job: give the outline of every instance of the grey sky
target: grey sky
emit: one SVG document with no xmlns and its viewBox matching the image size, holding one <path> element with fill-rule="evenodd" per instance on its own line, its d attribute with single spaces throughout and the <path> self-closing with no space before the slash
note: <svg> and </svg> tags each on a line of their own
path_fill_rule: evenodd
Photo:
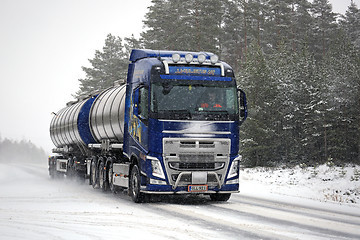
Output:
<svg viewBox="0 0 360 240">
<path fill-rule="evenodd" d="M 108 33 L 122 37 L 134 35 L 138 36 L 142 29 L 142 21 L 150 0 L 41 0 L 0 0 L 0 29 L 1 33 L 0 44 L 0 79 L 1 83 L 0 106 L 0 136 L 17 140 L 28 139 L 50 152 L 52 145 L 49 135 L 49 124 L 52 117 L 51 112 L 56 112 L 65 106 L 66 102 L 73 99 L 71 95 L 77 91 L 79 84 L 77 80 L 85 76 L 80 66 L 89 66 L 88 59 L 94 57 L 95 50 L 101 50 Z"/>
<path fill-rule="evenodd" d="M 89 66 L 88 59 L 93 57 L 96 50 L 101 50 L 108 33 L 124 38 L 134 34 L 137 38 L 142 30 L 142 21 L 151 0 L 33 0 L 0 0 L 0 87 L 0 137 L 18 140 L 27 139 L 42 147 L 49 152 L 53 146 L 49 136 L 49 124 L 52 117 L 51 112 L 57 112 L 69 101 L 73 99 L 71 95 L 77 91 L 79 84 L 77 80 L 85 76 L 80 66 Z M 335 12 L 344 13 L 351 0 L 331 0 Z M 360 7 L 360 0 L 355 1 Z"/>
</svg>

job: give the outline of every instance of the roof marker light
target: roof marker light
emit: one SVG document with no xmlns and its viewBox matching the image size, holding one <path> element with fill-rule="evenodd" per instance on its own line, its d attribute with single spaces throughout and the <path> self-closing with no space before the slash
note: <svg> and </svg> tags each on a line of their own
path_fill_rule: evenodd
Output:
<svg viewBox="0 0 360 240">
<path fill-rule="evenodd" d="M 211 63 L 213 64 L 217 63 L 219 59 L 217 55 L 212 55 L 210 58 Z"/>
<path fill-rule="evenodd" d="M 176 53 L 175 52 L 172 56 L 173 63 L 174 62 L 176 63 L 179 62 L 181 58 L 180 54 Z"/>
<path fill-rule="evenodd" d="M 203 54 L 199 54 L 198 57 L 198 61 L 201 65 L 204 61 L 205 63 L 206 58 L 207 57 Z"/>
<path fill-rule="evenodd" d="M 185 60 L 188 64 L 189 63 L 193 60 L 193 55 L 189 53 L 185 55 Z"/>
</svg>

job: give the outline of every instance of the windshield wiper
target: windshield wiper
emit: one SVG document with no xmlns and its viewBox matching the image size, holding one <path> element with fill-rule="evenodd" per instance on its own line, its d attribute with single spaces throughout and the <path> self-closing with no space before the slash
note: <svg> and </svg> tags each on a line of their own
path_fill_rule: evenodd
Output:
<svg viewBox="0 0 360 240">
<path fill-rule="evenodd" d="M 177 119 L 191 119 L 191 114 L 189 110 L 187 109 L 183 109 L 179 110 L 169 110 L 163 111 L 169 114 L 172 118 Z"/>
<path fill-rule="evenodd" d="M 206 114 L 206 120 L 218 120 L 229 119 L 229 112 L 225 110 L 204 110 L 206 111 L 202 111 Z"/>
</svg>

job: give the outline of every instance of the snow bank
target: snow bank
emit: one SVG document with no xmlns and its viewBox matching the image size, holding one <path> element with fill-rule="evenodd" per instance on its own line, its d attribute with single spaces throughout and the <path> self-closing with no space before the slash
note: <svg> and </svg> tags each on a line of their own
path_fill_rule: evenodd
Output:
<svg viewBox="0 0 360 240">
<path fill-rule="evenodd" d="M 246 168 L 241 170 L 240 190 L 244 194 L 258 192 L 262 195 L 266 194 L 275 194 L 285 196 L 296 197 L 306 199 L 310 199 L 323 202 L 332 202 L 342 204 L 347 204 L 360 207 L 360 166 L 352 166 L 338 167 L 330 163 L 315 167 L 310 167 L 298 166 L 292 169 L 256 167 L 258 168 Z"/>
</svg>

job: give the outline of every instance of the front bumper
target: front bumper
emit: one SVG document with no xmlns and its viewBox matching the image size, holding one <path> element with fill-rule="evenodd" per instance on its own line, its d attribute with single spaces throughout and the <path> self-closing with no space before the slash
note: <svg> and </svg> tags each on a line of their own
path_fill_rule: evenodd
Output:
<svg viewBox="0 0 360 240">
<path fill-rule="evenodd" d="M 189 192 L 188 190 L 188 186 L 180 186 L 175 188 L 175 189 L 170 185 L 159 185 L 149 184 L 141 187 L 141 192 L 149 194 L 203 194 L 224 193 L 238 193 L 239 191 L 239 184 L 233 184 L 223 185 L 221 188 L 208 186 L 208 190 L 207 191 L 197 192 Z"/>
</svg>

